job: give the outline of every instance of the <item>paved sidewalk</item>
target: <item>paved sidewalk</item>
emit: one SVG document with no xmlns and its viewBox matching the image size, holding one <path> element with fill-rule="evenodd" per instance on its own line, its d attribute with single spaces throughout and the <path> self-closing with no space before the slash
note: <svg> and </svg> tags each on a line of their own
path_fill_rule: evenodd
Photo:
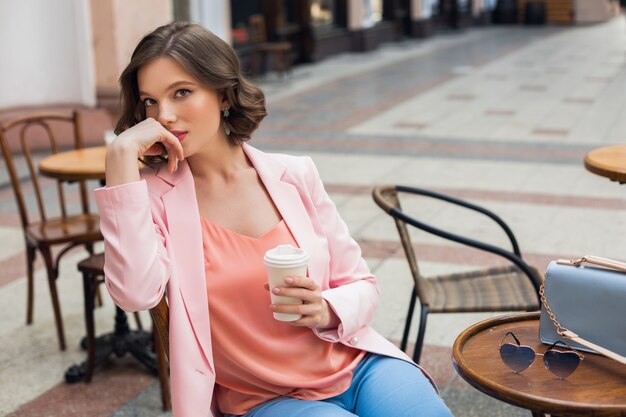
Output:
<svg viewBox="0 0 626 417">
<path fill-rule="evenodd" d="M 585 171 L 582 161 L 585 152 L 596 147 L 626 142 L 626 45 L 624 20 L 617 18 L 603 24 L 579 27 L 489 27 L 388 45 L 371 53 L 342 55 L 311 65 L 297 67 L 287 80 L 280 81 L 271 76 L 259 80 L 267 95 L 270 114 L 251 143 L 265 150 L 311 155 L 317 164 L 327 188 L 379 280 L 382 296 L 373 324 L 385 337 L 399 341 L 412 284 L 393 223 L 373 202 L 369 194 L 374 184 L 399 183 L 438 190 L 479 203 L 499 214 L 514 229 L 526 259 L 543 270 L 551 259 L 591 254 L 626 259 L 626 188 Z M 10 186 L 0 184 L 0 313 L 2 317 L 0 363 L 0 416 L 161 416 L 158 382 L 126 358 L 99 369 L 91 386 L 63 384 L 63 370 L 85 356 L 78 346 L 83 329 L 81 280 L 74 266 L 85 254 L 72 252 L 62 264 L 59 284 L 69 351 L 58 352 L 44 273 L 40 266 L 37 275 L 35 325 L 24 326 L 25 292 L 23 245 Z M 450 359 L 452 343 L 460 331 L 490 314 L 430 315 L 422 363 L 435 376 L 445 400 L 456 416 L 526 416 L 530 413 L 488 398 L 467 385 L 453 371 Z M 422 252 L 422 270 L 426 274 L 473 269 L 491 258 L 416 232 L 415 241 Z M 507 243 L 500 231 L 463 213 L 431 203 L 404 207 L 427 221 L 498 244 Z M 112 328 L 113 307 L 109 299 L 96 313 L 98 333 Z"/>
</svg>

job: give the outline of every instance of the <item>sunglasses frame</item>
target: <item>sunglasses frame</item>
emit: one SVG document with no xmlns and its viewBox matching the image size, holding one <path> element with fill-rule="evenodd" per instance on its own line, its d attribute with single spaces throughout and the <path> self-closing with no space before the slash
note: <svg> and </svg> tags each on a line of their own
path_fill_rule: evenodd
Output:
<svg viewBox="0 0 626 417">
<path fill-rule="evenodd" d="M 523 347 L 528 348 L 534 353 L 535 357 L 539 356 L 544 357 L 546 352 L 553 351 L 567 353 L 571 352 L 575 354 L 579 357 L 579 362 L 576 367 L 572 373 L 576 370 L 584 358 L 584 355 L 579 352 L 578 351 L 559 340 L 553 343 L 545 352 L 541 353 L 537 352 L 535 349 L 528 345 L 522 345 L 518 339 L 513 332 L 509 331 L 505 334 L 499 345 L 499 353 L 501 350 L 502 346 L 513 343 L 504 343 L 505 340 L 509 335 L 513 337 L 518 347 Z M 533 360 L 529 366 L 519 371 L 513 370 L 503 359 L 502 361 L 512 372 L 518 374 L 529 368 L 534 362 L 534 357 Z M 560 377 L 551 371 L 549 371 L 559 379 L 565 379 L 567 377 Z M 544 362 L 544 368 L 549 369 Z M 565 350 L 558 349 L 560 348 L 565 348 Z M 563 346 L 556 346 L 561 345 Z"/>
</svg>

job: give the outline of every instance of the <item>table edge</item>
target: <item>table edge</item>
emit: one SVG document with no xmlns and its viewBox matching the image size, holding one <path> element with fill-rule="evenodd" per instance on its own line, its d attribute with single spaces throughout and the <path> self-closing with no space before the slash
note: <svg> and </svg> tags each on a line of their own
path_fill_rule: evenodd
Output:
<svg viewBox="0 0 626 417">
<path fill-rule="evenodd" d="M 44 158 L 37 163 L 37 168 L 40 175 L 64 181 L 100 180 L 104 180 L 104 173 L 100 171 L 86 172 L 81 172 L 80 174 L 57 171 L 56 169 L 48 169 L 46 166 L 46 160 L 55 157 L 55 156 L 63 153 L 79 151 L 89 153 L 101 152 L 106 149 L 106 146 L 93 146 L 91 147 L 86 147 L 78 149 L 72 149 L 60 151 L 49 155 Z"/>
<path fill-rule="evenodd" d="M 626 182 L 626 172 L 616 172 L 607 167 L 602 166 L 602 167 L 595 164 L 590 161 L 590 155 L 595 151 L 603 149 L 612 147 L 611 145 L 610 147 L 600 148 L 595 149 L 590 151 L 586 153 L 583 160 L 584 166 L 588 171 L 600 176 L 607 178 L 613 181 L 616 181 L 621 183 Z M 615 145 L 621 147 L 625 145 L 623 145 Z"/>
<path fill-rule="evenodd" d="M 474 376 L 477 375 L 469 369 L 466 365 L 461 353 L 463 345 L 474 334 L 494 326 L 502 324 L 508 324 L 519 321 L 534 320 L 539 320 L 540 312 L 536 312 L 509 314 L 495 317 L 484 320 L 473 325 L 464 330 L 456 339 L 453 345 L 453 353 L 452 355 L 453 365 L 458 375 L 469 384 L 478 390 L 498 400 L 524 408 L 524 409 L 539 410 L 547 412 L 580 412 L 584 404 L 577 404 L 573 406 L 571 403 L 564 401 L 554 401 L 548 402 L 536 396 L 518 392 L 501 385 L 488 381 L 483 384 L 479 384 Z M 625 412 L 626 409 L 620 406 L 588 404 L 595 411 Z M 494 394 L 503 393 L 507 394 L 507 400 L 502 400 Z"/>
</svg>

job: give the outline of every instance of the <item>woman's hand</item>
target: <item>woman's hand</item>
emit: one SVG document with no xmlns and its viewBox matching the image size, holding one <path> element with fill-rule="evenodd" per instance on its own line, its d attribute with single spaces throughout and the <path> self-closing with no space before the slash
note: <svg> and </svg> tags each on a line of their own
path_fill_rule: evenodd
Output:
<svg viewBox="0 0 626 417">
<path fill-rule="evenodd" d="M 106 162 L 106 182 L 109 187 L 139 180 L 139 172 L 137 166 L 137 158 L 148 155 L 161 155 L 161 147 L 158 143 L 164 146 L 168 155 L 168 171 L 172 173 L 176 171 L 178 162 L 184 158 L 182 146 L 177 137 L 171 133 L 153 118 L 148 118 L 123 132 L 107 147 Z"/>
<path fill-rule="evenodd" d="M 340 321 L 325 299 L 322 297 L 319 285 L 309 277 L 297 276 L 285 278 L 285 284 L 281 286 L 277 286 L 271 291 L 276 295 L 301 299 L 304 304 L 271 304 L 272 312 L 303 315 L 300 319 L 286 323 L 298 326 L 304 326 L 315 329 L 334 328 L 338 326 Z M 267 283 L 265 288 L 269 289 Z"/>
</svg>

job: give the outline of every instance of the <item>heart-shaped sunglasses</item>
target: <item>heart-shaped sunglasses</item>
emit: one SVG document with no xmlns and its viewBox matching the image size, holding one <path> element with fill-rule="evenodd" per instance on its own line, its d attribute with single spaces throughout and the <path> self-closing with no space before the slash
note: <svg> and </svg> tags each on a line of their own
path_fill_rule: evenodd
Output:
<svg viewBox="0 0 626 417">
<path fill-rule="evenodd" d="M 501 359 L 513 372 L 517 373 L 521 372 L 531 366 L 534 361 L 536 356 L 543 356 L 544 367 L 561 379 L 565 378 L 575 371 L 580 363 L 584 358 L 583 355 L 560 341 L 555 342 L 542 354 L 535 351 L 532 347 L 525 345 L 521 345 L 517 337 L 511 332 L 507 332 L 500 344 L 499 350 Z M 509 343 L 504 343 L 504 341 L 510 334 L 517 344 Z M 559 344 L 564 346 L 556 346 Z M 560 350 L 562 348 L 568 350 Z"/>
</svg>

